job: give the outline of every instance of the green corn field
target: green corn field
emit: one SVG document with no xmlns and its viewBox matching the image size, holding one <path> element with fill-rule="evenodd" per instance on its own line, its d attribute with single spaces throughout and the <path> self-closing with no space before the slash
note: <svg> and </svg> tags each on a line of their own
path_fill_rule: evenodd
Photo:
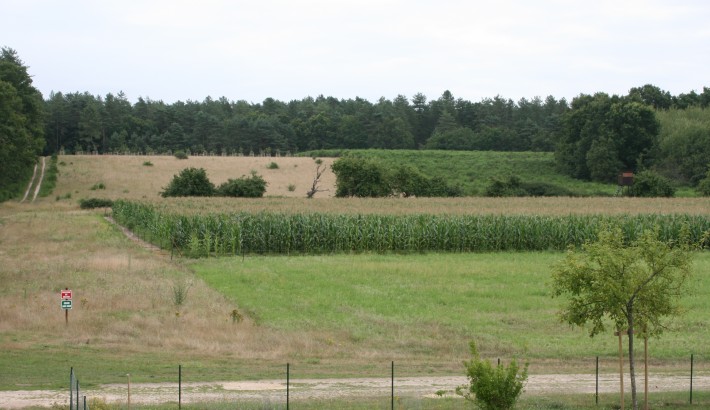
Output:
<svg viewBox="0 0 710 410">
<path fill-rule="evenodd" d="M 602 225 L 621 226 L 628 241 L 635 239 L 644 230 L 658 227 L 662 240 L 679 241 L 682 226 L 689 226 L 691 244 L 700 244 L 710 231 L 710 220 L 709 216 L 682 214 L 593 215 L 540 216 L 536 215 L 460 215 L 438 214 L 389 215 L 367 214 L 363 215 L 316 213 L 291 214 L 270 212 L 193 215 L 188 216 L 157 210 L 154 205 L 125 201 L 116 201 L 113 206 L 113 219 L 143 239 L 165 249 L 171 249 L 190 257 L 255 254 L 313 254 L 373 252 L 381 253 L 526 251 L 566 250 L 569 246 L 580 246 L 586 241 L 593 240 Z"/>
</svg>

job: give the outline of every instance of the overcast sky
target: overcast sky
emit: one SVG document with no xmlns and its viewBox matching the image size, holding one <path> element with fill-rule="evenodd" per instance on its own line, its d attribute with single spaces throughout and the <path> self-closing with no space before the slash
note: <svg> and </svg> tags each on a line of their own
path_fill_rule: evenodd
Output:
<svg viewBox="0 0 710 410">
<path fill-rule="evenodd" d="M 345 99 L 360 97 L 374 102 L 381 97 L 392 99 L 401 93 L 409 98 L 419 92 L 434 100 L 448 89 L 455 97 L 475 101 L 498 95 L 514 99 L 553 96 L 570 100 L 581 93 L 626 94 L 630 88 L 651 83 L 675 95 L 710 86 L 710 1 L 704 0 L 591 0 L 577 1 L 549 0 L 431 0 L 283 0 L 193 0 L 79 0 L 0 0 L 0 45 L 14 48 L 28 67 L 36 86 L 46 98 L 51 91 L 84 92 L 102 96 L 122 90 L 133 103 L 139 96 L 172 103 L 178 100 L 203 100 L 207 96 L 258 103 L 269 97 L 283 101 L 322 95 Z"/>
</svg>

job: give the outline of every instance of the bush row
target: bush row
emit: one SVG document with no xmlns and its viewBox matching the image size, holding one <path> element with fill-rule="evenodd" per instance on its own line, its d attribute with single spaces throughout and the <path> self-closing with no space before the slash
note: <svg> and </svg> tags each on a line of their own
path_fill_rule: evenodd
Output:
<svg viewBox="0 0 710 410">
<path fill-rule="evenodd" d="M 243 176 L 237 179 L 231 179 L 217 187 L 208 179 L 205 169 L 201 168 L 185 168 L 177 176 L 176 174 L 166 188 L 161 192 L 161 196 L 166 197 L 205 196 L 215 196 L 244 197 L 253 198 L 262 197 L 266 190 L 266 181 L 253 170 L 249 177 Z"/>
</svg>

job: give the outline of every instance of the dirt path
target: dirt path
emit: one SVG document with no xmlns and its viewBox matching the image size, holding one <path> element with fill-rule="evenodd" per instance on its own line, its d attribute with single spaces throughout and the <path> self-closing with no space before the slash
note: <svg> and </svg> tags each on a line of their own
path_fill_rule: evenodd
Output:
<svg viewBox="0 0 710 410">
<path fill-rule="evenodd" d="M 36 185 L 33 197 L 32 202 L 35 202 L 39 193 L 43 180 L 45 172 L 46 164 L 46 157 L 42 157 L 42 164 L 40 176 L 37 184 Z"/>
<path fill-rule="evenodd" d="M 36 163 L 34 167 L 33 174 L 22 199 L 20 202 L 24 202 L 27 198 L 30 192 L 35 180 L 37 172 L 38 164 Z"/>
<path fill-rule="evenodd" d="M 213 401 L 226 402 L 236 402 L 243 400 L 271 403 L 286 402 L 286 385 L 285 380 L 263 380 L 259 381 L 246 381 L 195 383 L 182 383 L 182 403 L 192 403 Z M 302 400 L 343 398 L 352 397 L 385 397 L 390 395 L 392 386 L 390 378 L 356 378 L 352 379 L 300 379 L 290 380 L 289 397 L 295 401 Z M 558 374 L 554 375 L 530 375 L 524 395 L 573 394 L 593 394 L 595 390 L 595 376 L 591 374 Z M 407 377 L 395 378 L 394 385 L 395 395 L 399 397 L 455 397 L 455 387 L 466 384 L 466 378 L 461 376 L 445 377 Z M 0 391 L 0 407 L 11 409 L 34 406 L 69 405 L 68 391 Z M 178 383 L 131 384 L 131 404 L 158 404 L 178 401 Z M 649 392 L 688 391 L 690 381 L 688 376 L 657 375 L 649 377 Z M 83 390 L 79 395 L 89 398 L 100 398 L 110 403 L 126 403 L 127 397 L 127 385 L 102 385 L 95 388 Z M 618 376 L 611 374 L 604 374 L 599 377 L 599 393 L 616 393 L 619 388 Z M 693 391 L 710 391 L 710 375 L 693 377 Z M 639 388 L 643 390 L 643 379 L 639 378 Z M 627 388 L 630 384 L 628 378 L 624 381 Z"/>
</svg>

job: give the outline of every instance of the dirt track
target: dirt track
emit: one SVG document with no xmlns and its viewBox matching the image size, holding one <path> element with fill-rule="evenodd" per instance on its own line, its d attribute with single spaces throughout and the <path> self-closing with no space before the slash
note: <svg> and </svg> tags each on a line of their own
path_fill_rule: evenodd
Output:
<svg viewBox="0 0 710 410">
<path fill-rule="evenodd" d="M 285 380 L 250 381 L 195 383 L 182 383 L 182 403 L 191 403 L 215 401 L 225 402 L 250 401 L 269 403 L 286 402 L 286 385 Z M 341 397 L 369 397 L 388 396 L 391 391 L 391 380 L 387 378 L 356 378 L 352 379 L 301 379 L 291 380 L 289 392 L 291 400 L 330 399 Z M 563 375 L 531 375 L 525 389 L 525 395 L 589 393 L 595 393 L 595 379 L 593 374 L 567 374 Z M 399 397 L 438 397 L 437 393 L 445 392 L 444 396 L 451 397 L 456 387 L 466 383 L 466 377 L 453 376 L 449 377 L 409 377 L 395 378 L 394 385 L 395 395 Z M 0 391 L 0 407 L 10 409 L 34 406 L 69 405 L 68 391 Z M 178 402 L 178 383 L 131 384 L 131 404 L 149 404 Z M 687 376 L 658 375 L 649 377 L 649 392 L 688 391 L 690 382 Z M 84 390 L 80 394 L 91 398 L 98 397 L 110 403 L 126 403 L 127 397 L 127 385 L 103 385 L 96 388 Z M 612 374 L 604 374 L 599 377 L 599 393 L 613 393 L 619 390 L 619 378 Z M 693 391 L 710 391 L 710 376 L 694 376 Z M 637 379 L 639 391 L 643 389 L 643 377 Z M 624 383 L 628 391 L 630 383 L 627 378 Z"/>
</svg>

